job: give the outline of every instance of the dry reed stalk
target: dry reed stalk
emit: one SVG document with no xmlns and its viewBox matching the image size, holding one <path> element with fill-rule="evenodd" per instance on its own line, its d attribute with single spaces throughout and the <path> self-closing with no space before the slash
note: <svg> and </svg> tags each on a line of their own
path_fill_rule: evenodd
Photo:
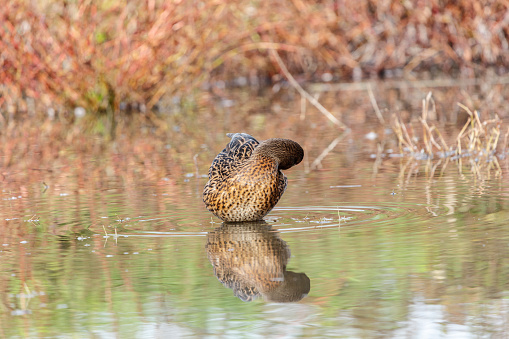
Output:
<svg viewBox="0 0 509 339">
<path fill-rule="evenodd" d="M 441 167 L 440 176 L 442 177 L 444 174 L 448 164 L 449 164 L 450 160 L 450 157 L 446 157 L 445 160 L 445 162 L 442 168 Z"/>
<path fill-rule="evenodd" d="M 401 127 L 406 139 L 408 143 L 408 145 L 411 145 L 411 147 L 410 149 L 412 153 L 416 150 L 417 147 L 413 142 L 410 136 L 404 123 L 401 123 Z"/>
<path fill-rule="evenodd" d="M 406 130 L 406 127 L 404 130 L 404 123 L 400 121 L 400 120 L 394 113 L 393 118 L 393 122 L 392 127 L 398 139 L 399 143 L 400 153 L 404 153 L 404 151 L 402 145 L 405 145 L 412 153 L 414 149 L 414 146 Z"/>
<path fill-rule="evenodd" d="M 432 168 L 430 174 L 430 181 L 433 178 L 437 168 L 441 165 L 442 161 L 442 159 L 441 159 L 435 163 Z"/>
<path fill-rule="evenodd" d="M 382 157 L 383 149 L 384 147 L 379 143 L 377 143 L 377 152 L 375 161 L 373 165 L 373 171 L 372 178 L 375 178 L 378 173 L 378 170 L 382 162 Z"/>
<path fill-rule="evenodd" d="M 322 152 L 312 163 L 310 166 L 310 170 L 314 170 L 321 166 L 321 162 L 336 146 L 348 133 L 349 132 L 344 132 L 339 136 L 332 141 Z"/>
<path fill-rule="evenodd" d="M 462 172 L 463 158 L 467 159 L 471 173 L 477 177 L 481 177 L 485 173 L 495 170 L 497 174 L 502 172 L 495 153 L 500 147 L 506 153 L 509 140 L 509 127 L 504 136 L 504 144 L 500 146 L 500 142 L 502 134 L 500 130 L 501 126 L 501 121 L 497 114 L 493 119 L 482 120 L 479 111 L 472 112 L 465 104 L 458 103 L 459 107 L 463 109 L 469 116 L 467 121 L 461 129 L 454 142 L 457 147 L 454 153 L 460 174 Z M 415 159 L 421 159 L 421 152 L 426 151 L 428 164 L 425 169 L 426 175 L 434 175 L 441 161 L 433 165 L 430 158 L 437 152 L 444 152 L 445 162 L 441 171 L 441 176 L 450 159 L 452 147 L 448 145 L 436 125 L 428 122 L 431 107 L 435 107 L 431 92 L 422 100 L 422 113 L 419 119 L 422 130 L 422 139 L 419 143 L 413 142 L 404 123 L 394 115 L 392 126 L 394 132 L 398 140 L 400 149 L 404 144 L 409 148 L 411 157 Z M 422 149 L 418 154 L 418 147 Z"/>
<path fill-rule="evenodd" d="M 434 125 L 430 127 L 427 122 L 429 111 L 430 103 L 432 103 L 434 108 L 434 116 L 436 116 L 435 107 L 431 92 L 430 91 L 424 100 L 423 98 L 423 102 L 422 115 L 420 121 L 423 127 L 423 138 L 425 141 L 428 140 L 430 141 L 425 143 L 426 148 L 429 155 L 434 154 L 432 145 L 439 151 L 445 150 L 449 152 L 450 148 L 445 141 L 440 132 L 438 128 Z M 434 136 L 434 132 L 435 132 L 440 141 L 441 145 L 436 141 Z"/>
<path fill-rule="evenodd" d="M 467 121 L 462 129 L 458 135 L 456 139 L 457 147 L 456 153 L 457 155 L 461 155 L 462 154 L 461 141 L 462 137 L 463 139 L 463 135 L 471 123 L 471 116 Z"/>
<path fill-rule="evenodd" d="M 304 97 L 324 115 L 333 123 L 338 126 L 345 131 L 349 130 L 349 128 L 339 120 L 324 107 L 312 96 L 302 88 L 290 73 L 278 54 L 276 50 L 272 49 L 271 48 L 270 53 L 274 58 L 278 64 L 281 70 L 292 86 Z"/>
<path fill-rule="evenodd" d="M 382 115 L 375 98 L 371 87 L 368 83 L 367 89 L 369 98 L 374 110 L 377 117 L 382 125 L 385 125 L 385 121 Z"/>
</svg>

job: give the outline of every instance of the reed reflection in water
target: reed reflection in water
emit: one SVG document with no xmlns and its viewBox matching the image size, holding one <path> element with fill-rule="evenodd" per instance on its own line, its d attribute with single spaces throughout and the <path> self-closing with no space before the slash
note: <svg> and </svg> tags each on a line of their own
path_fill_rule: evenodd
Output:
<svg viewBox="0 0 509 339">
<path fill-rule="evenodd" d="M 264 221 L 252 222 L 226 223 L 208 234 L 206 246 L 208 258 L 213 267 L 214 273 L 218 279 L 224 286 L 233 290 L 235 296 L 244 301 L 251 301 L 261 296 L 267 301 L 276 302 L 295 302 L 304 298 L 310 292 L 310 280 L 305 273 L 298 273 L 285 270 L 292 252 L 285 241 L 280 238 L 279 233 Z"/>
</svg>

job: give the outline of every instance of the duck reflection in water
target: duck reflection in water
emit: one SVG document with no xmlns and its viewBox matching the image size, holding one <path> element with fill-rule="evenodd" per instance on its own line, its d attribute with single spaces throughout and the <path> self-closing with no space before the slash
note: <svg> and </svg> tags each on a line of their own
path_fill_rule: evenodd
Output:
<svg viewBox="0 0 509 339">
<path fill-rule="evenodd" d="M 206 247 L 208 258 L 214 269 L 214 273 L 224 286 L 232 289 L 235 296 L 244 301 L 251 301 L 261 296 L 267 301 L 276 302 L 296 302 L 305 297 L 310 292 L 310 280 L 305 273 L 297 273 L 285 270 L 290 257 L 290 250 L 285 241 L 282 240 L 272 227 L 263 221 L 254 222 L 226 223 L 208 234 Z"/>
</svg>

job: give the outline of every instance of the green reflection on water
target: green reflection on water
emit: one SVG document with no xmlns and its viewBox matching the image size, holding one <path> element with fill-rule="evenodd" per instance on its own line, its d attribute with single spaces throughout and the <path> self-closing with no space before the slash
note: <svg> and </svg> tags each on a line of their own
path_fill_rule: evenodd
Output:
<svg viewBox="0 0 509 339">
<path fill-rule="evenodd" d="M 0 337 L 84 337 L 116 335 L 123 338 L 175 335 L 230 335 L 372 337 L 419 333 L 418 321 L 439 328 L 433 334 L 453 333 L 449 326 L 461 326 L 460 334 L 477 336 L 502 335 L 504 330 L 495 319 L 508 319 L 509 257 L 507 249 L 509 242 L 507 186 L 500 180 L 473 187 L 473 181 L 451 174 L 431 181 L 426 178 L 417 178 L 404 186 L 395 178 L 385 175 L 383 180 L 373 181 L 366 167 L 348 172 L 346 168 L 333 170 L 351 173 L 351 177 L 337 179 L 334 173 L 315 173 L 309 177 L 296 173 L 290 176 L 290 185 L 278 208 L 269 215 L 277 219 L 268 227 L 282 232 L 251 239 L 271 238 L 270 243 L 284 243 L 292 254 L 279 263 L 276 255 L 244 256 L 256 260 L 277 263 L 279 271 L 305 272 L 311 283 L 309 295 L 295 304 L 275 304 L 259 299 L 245 304 L 217 279 L 207 253 L 207 239 L 222 226 L 210 223 L 210 217 L 200 200 L 201 179 L 176 185 L 142 186 L 112 184 L 118 191 L 106 194 L 92 190 L 62 196 L 51 187 L 42 197 L 30 191 L 29 198 L 1 201 L 0 254 Z M 339 182 L 358 185 L 353 188 L 329 188 Z M 350 218 L 339 223 L 336 207 L 345 207 L 340 216 Z M 314 210 L 296 208 L 314 205 Z M 109 235 L 105 239 L 102 224 Z M 365 206 L 350 210 L 351 206 Z"/>
<path fill-rule="evenodd" d="M 258 302 L 246 304 L 241 302 L 213 276 L 213 270 L 205 255 L 205 237 L 165 237 L 145 238 L 135 235 L 106 239 L 100 234 L 70 234 L 66 236 L 53 236 L 44 231 L 26 235 L 27 243 L 12 242 L 2 248 L 1 259 L 3 312 L 0 318 L 4 336 L 55 336 L 80 333 L 87 335 L 103 332 L 116 333 L 123 337 L 132 337 L 149 330 L 149 324 L 170 323 L 181 333 L 205 334 L 217 331 L 220 325 L 211 323 L 216 318 L 226 329 L 264 333 L 259 324 L 273 323 L 269 304 Z M 479 312 L 487 312 L 482 305 L 507 296 L 509 261 L 506 253 L 509 231 L 496 217 L 505 213 L 494 212 L 494 216 L 486 215 L 482 206 L 473 204 L 468 212 L 459 211 L 444 217 L 429 218 L 416 222 L 410 214 L 381 224 L 366 223 L 351 228 L 347 223 L 341 227 L 326 229 L 305 234 L 285 233 L 281 235 L 293 254 L 287 269 L 307 272 L 313 287 L 309 296 L 301 301 L 306 317 L 302 335 L 326 334 L 328 329 L 353 329 L 357 335 L 371 335 L 376 332 L 389 334 L 410 318 L 411 306 L 416 299 L 445 307 L 448 322 L 470 323 L 469 317 Z M 479 216 L 491 221 L 480 223 Z M 41 225 L 42 230 L 50 229 L 50 225 Z M 477 204 L 486 204 L 485 200 L 479 199 Z"/>
</svg>

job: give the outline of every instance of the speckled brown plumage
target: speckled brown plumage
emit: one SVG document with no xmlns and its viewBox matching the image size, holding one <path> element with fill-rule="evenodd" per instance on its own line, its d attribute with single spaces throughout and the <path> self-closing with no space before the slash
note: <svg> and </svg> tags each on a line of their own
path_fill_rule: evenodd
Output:
<svg viewBox="0 0 509 339">
<path fill-rule="evenodd" d="M 224 221 L 231 222 L 261 220 L 277 203 L 286 189 L 287 183 L 287 178 L 281 171 L 289 168 L 301 162 L 304 154 L 302 147 L 292 140 L 276 138 L 266 140 L 260 143 L 250 135 L 243 133 L 228 134 L 231 140 L 224 150 L 216 156 L 209 170 L 209 180 L 206 185 L 203 194 L 203 199 L 208 209 L 215 215 Z"/>
</svg>

